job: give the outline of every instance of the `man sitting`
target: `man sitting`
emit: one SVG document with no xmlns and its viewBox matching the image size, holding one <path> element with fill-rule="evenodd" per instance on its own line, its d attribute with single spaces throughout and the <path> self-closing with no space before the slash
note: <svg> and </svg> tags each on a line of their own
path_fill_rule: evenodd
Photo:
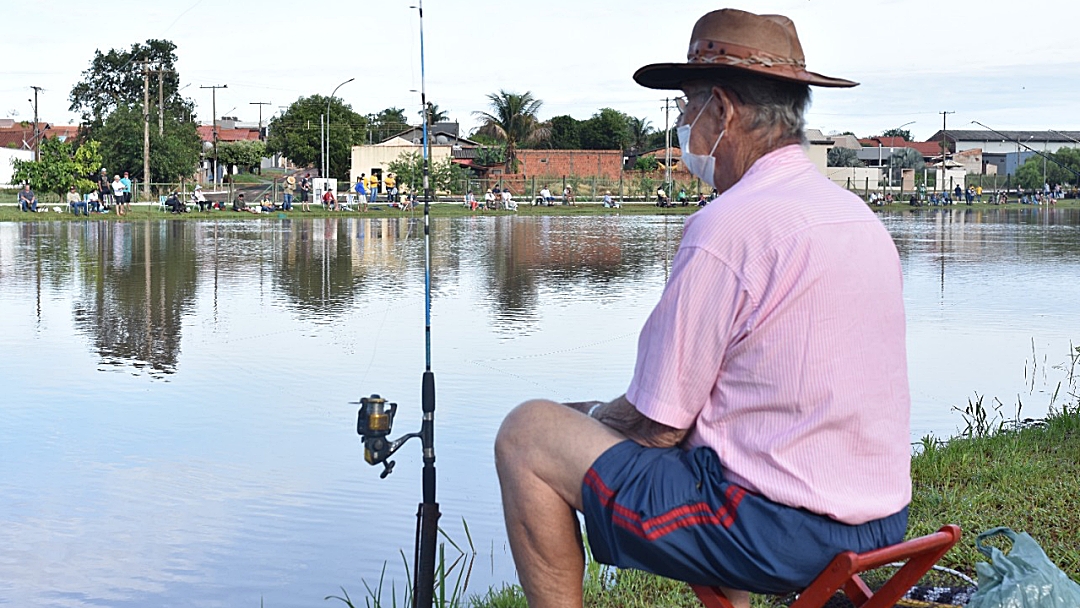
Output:
<svg viewBox="0 0 1080 608">
<path fill-rule="evenodd" d="M 28 183 L 18 192 L 18 201 L 21 212 L 37 212 L 37 203 L 36 194 L 31 189 Z"/>
<path fill-rule="evenodd" d="M 88 216 L 87 202 L 83 201 L 75 186 L 73 184 L 66 195 L 66 200 L 75 215 L 79 215 L 81 210 L 83 215 Z"/>
<path fill-rule="evenodd" d="M 276 205 L 272 202 L 268 193 L 264 193 L 262 200 L 260 203 L 260 208 L 262 212 L 272 212 L 276 210 Z"/>
<path fill-rule="evenodd" d="M 245 199 L 243 193 L 239 193 L 234 201 L 232 205 L 232 211 L 236 212 L 243 211 L 248 211 Z"/>
<path fill-rule="evenodd" d="M 326 210 L 338 210 L 337 198 L 334 192 L 328 189 L 324 193 L 322 197 L 322 202 Z"/>
<path fill-rule="evenodd" d="M 165 202 L 166 206 L 168 206 L 173 214 L 177 214 L 186 212 L 186 206 L 181 199 L 177 191 L 172 191 L 167 198 Z"/>
<path fill-rule="evenodd" d="M 726 9 L 705 14 L 693 29 L 687 63 L 656 64 L 640 68 L 633 78 L 647 88 L 683 89 L 678 127 L 682 161 L 690 172 L 721 193 L 716 200 L 687 219 L 667 284 L 640 334 L 633 377 L 625 394 L 608 403 L 529 400 L 506 417 L 496 437 L 495 454 L 510 545 L 527 601 L 531 607 L 581 607 L 584 560 L 577 512 L 583 512 L 591 552 L 598 562 L 722 588 L 737 607 L 749 606 L 748 592 L 785 593 L 804 589 L 841 551 L 863 552 L 899 542 L 905 534 L 910 493 L 909 397 L 900 257 L 887 230 L 860 198 L 828 181 L 805 154 L 804 115 L 812 86 L 849 87 L 857 83 L 808 72 L 794 26 L 786 17 Z"/>
</svg>

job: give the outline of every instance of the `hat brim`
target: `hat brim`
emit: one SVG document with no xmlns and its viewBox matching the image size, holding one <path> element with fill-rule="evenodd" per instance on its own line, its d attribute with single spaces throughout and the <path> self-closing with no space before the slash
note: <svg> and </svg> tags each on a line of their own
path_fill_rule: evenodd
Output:
<svg viewBox="0 0 1080 608">
<path fill-rule="evenodd" d="M 680 89 L 685 82 L 710 78 L 722 79 L 724 75 L 739 72 L 747 73 L 778 80 L 823 87 L 844 88 L 856 86 L 860 83 L 844 79 L 830 77 L 804 70 L 791 73 L 774 71 L 762 66 L 731 66 L 701 63 L 660 63 L 643 66 L 636 71 L 632 78 L 639 84 L 648 88 L 665 90 Z"/>
</svg>

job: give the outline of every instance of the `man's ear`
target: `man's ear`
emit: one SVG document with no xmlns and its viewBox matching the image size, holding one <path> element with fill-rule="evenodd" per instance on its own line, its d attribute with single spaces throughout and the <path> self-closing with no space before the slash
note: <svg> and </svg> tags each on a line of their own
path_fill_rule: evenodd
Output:
<svg viewBox="0 0 1080 608">
<path fill-rule="evenodd" d="M 721 87 L 715 86 L 711 90 L 711 94 L 715 96 L 718 102 L 715 111 L 721 113 L 718 117 L 718 122 L 725 133 L 728 132 L 730 126 L 734 123 L 737 107 L 731 94 Z"/>
</svg>

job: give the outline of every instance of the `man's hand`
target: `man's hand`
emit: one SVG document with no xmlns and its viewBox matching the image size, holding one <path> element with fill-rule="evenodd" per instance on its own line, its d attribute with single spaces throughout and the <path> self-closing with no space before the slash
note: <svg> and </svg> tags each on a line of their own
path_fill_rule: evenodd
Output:
<svg viewBox="0 0 1080 608">
<path fill-rule="evenodd" d="M 593 401 L 566 403 L 566 406 L 586 414 L 595 406 L 599 404 L 593 414 L 593 418 L 624 435 L 628 438 L 646 447 L 673 447 L 681 443 L 688 433 L 688 429 L 679 429 L 656 422 L 644 416 L 623 395 L 608 403 Z"/>
</svg>

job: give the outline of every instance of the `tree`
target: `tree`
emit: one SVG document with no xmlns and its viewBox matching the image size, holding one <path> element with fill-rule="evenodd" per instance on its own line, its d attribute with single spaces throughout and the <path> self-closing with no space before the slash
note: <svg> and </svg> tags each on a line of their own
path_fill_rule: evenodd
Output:
<svg viewBox="0 0 1080 608">
<path fill-rule="evenodd" d="M 29 183 L 32 189 L 39 192 L 50 192 L 58 194 L 62 201 L 65 193 L 74 185 L 79 192 L 87 192 L 95 187 L 95 183 L 91 179 L 102 165 L 99 143 L 93 140 L 85 142 L 77 147 L 71 142 L 53 138 L 43 140 L 40 149 L 40 161 L 13 160 L 13 183 Z"/>
<path fill-rule="evenodd" d="M 260 141 L 236 141 L 234 142 L 219 143 L 218 150 L 219 161 L 227 165 L 234 165 L 241 169 L 251 172 L 260 165 L 261 159 L 266 156 L 266 145 Z"/>
<path fill-rule="evenodd" d="M 388 138 L 409 128 L 404 109 L 394 107 L 390 107 L 381 111 L 372 117 L 369 128 L 374 136 L 372 143 L 380 142 Z"/>
<path fill-rule="evenodd" d="M 436 103 L 432 102 L 427 102 L 428 110 L 428 115 L 429 125 L 447 121 L 449 120 L 449 115 L 447 111 L 440 109 Z"/>
<path fill-rule="evenodd" d="M 167 40 L 150 39 L 144 44 L 134 43 L 129 50 L 110 50 L 107 54 L 96 51 L 89 67 L 69 93 L 70 111 L 79 112 L 82 118 L 80 139 L 102 141 L 101 152 L 105 166 L 113 169 L 116 174 L 126 169 L 134 179 L 155 182 L 169 182 L 193 174 L 197 169 L 201 151 L 201 143 L 194 120 L 194 102 L 179 95 L 180 77 L 174 66 L 177 60 L 175 44 Z M 148 109 L 152 123 L 160 111 L 163 135 L 154 123 L 150 130 L 150 176 L 143 175 L 144 97 L 144 67 L 161 72 L 161 91 L 156 73 L 149 75 L 151 105 Z"/>
<path fill-rule="evenodd" d="M 537 117 L 542 101 L 535 99 L 530 91 L 520 94 L 501 90 L 487 96 L 490 102 L 491 112 L 473 112 L 484 122 L 478 131 L 492 136 L 506 144 L 507 154 L 507 169 L 514 174 L 518 167 L 516 151 L 521 144 L 545 140 L 548 135 L 548 130 L 542 127 Z"/>
<path fill-rule="evenodd" d="M 388 171 L 395 174 L 399 184 L 408 185 L 412 191 L 416 191 L 422 187 L 423 163 L 423 156 L 418 152 L 402 152 L 395 161 L 388 164 Z M 429 177 L 429 182 L 434 191 L 450 191 L 469 177 L 468 171 L 460 166 L 452 162 L 450 158 L 446 158 L 441 161 L 432 162 Z"/>
<path fill-rule="evenodd" d="M 548 122 L 549 136 L 545 142 L 551 149 L 581 149 L 581 140 L 580 136 L 581 122 L 568 115 L 562 115 L 551 118 Z"/>
<path fill-rule="evenodd" d="M 628 115 L 610 108 L 603 108 L 589 119 L 583 122 L 580 129 L 582 149 L 607 150 L 622 150 L 626 145 L 629 139 Z"/>
<path fill-rule="evenodd" d="M 175 70 L 176 54 L 176 45 L 167 40 L 150 39 L 144 44 L 134 43 L 129 51 L 112 49 L 104 54 L 97 50 L 89 68 L 83 72 L 81 81 L 74 85 L 69 95 L 69 111 L 79 113 L 84 127 L 91 131 L 102 124 L 108 115 L 121 106 L 141 106 L 144 98 L 144 75 L 142 69 L 143 61 L 153 70 L 162 70 L 162 87 L 165 115 L 174 119 L 191 120 L 194 109 L 194 103 L 179 94 L 179 73 Z M 150 78 L 151 96 L 155 106 L 159 97 L 157 89 L 157 76 L 152 74 Z"/>
<path fill-rule="evenodd" d="M 902 169 L 912 169 L 920 172 L 925 166 L 925 163 L 922 154 L 916 150 L 911 148 L 901 148 L 893 152 L 890 156 L 888 161 L 888 165 L 890 173 L 890 183 L 900 180 L 902 175 Z"/>
<path fill-rule="evenodd" d="M 505 164 L 506 160 L 506 151 L 504 146 L 497 144 L 489 146 L 481 146 L 476 149 L 476 155 L 475 162 L 481 166 L 488 167 Z"/>
<path fill-rule="evenodd" d="M 897 137 L 901 138 L 905 141 L 912 141 L 910 131 L 906 129 L 901 129 L 893 128 L 885 131 L 882 135 L 882 137 Z"/>
<path fill-rule="evenodd" d="M 650 121 L 646 118 L 639 118 L 627 116 L 627 130 L 628 138 L 627 143 L 628 147 L 631 152 L 639 152 L 645 149 L 648 143 L 650 135 L 653 131 Z"/>
<path fill-rule="evenodd" d="M 862 167 L 866 164 L 859 159 L 856 151 L 848 148 L 834 147 L 829 149 L 827 156 L 827 165 L 833 167 Z"/>
<path fill-rule="evenodd" d="M 320 117 L 326 114 L 328 98 L 319 94 L 294 101 L 283 114 L 271 120 L 265 149 L 271 154 L 279 153 L 301 166 L 315 166 L 321 162 L 322 132 L 320 128 Z M 365 142 L 368 124 L 368 119 L 358 114 L 338 97 L 330 98 L 329 163 L 329 177 L 347 180 L 351 164 L 351 147 Z"/>
<path fill-rule="evenodd" d="M 198 168 L 202 147 L 201 139 L 193 122 L 185 121 L 165 120 L 164 125 L 164 135 L 159 135 L 155 124 L 150 130 L 150 171 L 149 182 L 154 183 L 169 183 L 193 175 Z M 120 105 L 94 131 L 104 144 L 102 150 L 104 166 L 117 174 L 127 170 L 135 180 L 146 181 L 148 176 L 143 175 L 143 141 L 144 121 L 140 107 Z"/>
<path fill-rule="evenodd" d="M 642 173 L 655 171 L 659 168 L 660 164 L 655 155 L 647 155 L 638 157 L 633 170 L 644 172 Z"/>
</svg>

